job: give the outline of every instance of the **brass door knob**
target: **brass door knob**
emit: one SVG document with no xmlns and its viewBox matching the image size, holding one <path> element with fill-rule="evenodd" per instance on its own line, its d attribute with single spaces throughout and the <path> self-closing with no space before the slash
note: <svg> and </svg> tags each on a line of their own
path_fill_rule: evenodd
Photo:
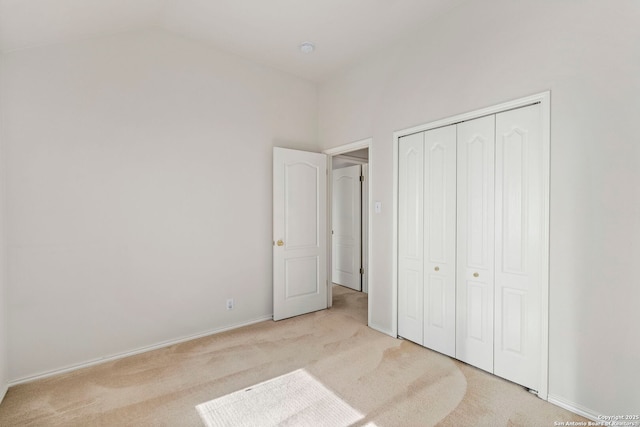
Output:
<svg viewBox="0 0 640 427">
<path fill-rule="evenodd" d="M 434 269 L 436 272 L 440 270 L 440 269 L 437 265 Z"/>
<path fill-rule="evenodd" d="M 281 240 L 278 240 L 276 244 L 278 245 L 276 246 L 283 246 L 284 244 L 285 243 Z"/>
<path fill-rule="evenodd" d="M 473 277 L 477 277 L 475 278 L 479 277 L 479 273 L 475 272 L 473 273 Z"/>
</svg>

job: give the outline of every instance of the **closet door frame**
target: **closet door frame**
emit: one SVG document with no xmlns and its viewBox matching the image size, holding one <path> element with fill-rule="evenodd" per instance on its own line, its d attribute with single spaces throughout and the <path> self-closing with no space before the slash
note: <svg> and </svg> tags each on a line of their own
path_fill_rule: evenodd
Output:
<svg viewBox="0 0 640 427">
<path fill-rule="evenodd" d="M 539 389 L 537 396 L 548 401 L 548 349 L 549 333 L 548 329 L 549 311 L 549 204 L 550 140 L 550 90 L 503 103 L 394 132 L 393 137 L 393 229 L 392 298 L 391 304 L 392 316 L 392 335 L 398 337 L 398 237 L 399 233 L 398 202 L 399 164 L 398 158 L 399 139 L 412 134 L 450 125 L 534 104 L 540 104 L 542 113 L 542 174 L 544 182 L 542 187 L 543 215 L 543 249 L 540 275 L 541 279 L 540 296 L 540 334 L 541 338 L 540 371 Z"/>
</svg>

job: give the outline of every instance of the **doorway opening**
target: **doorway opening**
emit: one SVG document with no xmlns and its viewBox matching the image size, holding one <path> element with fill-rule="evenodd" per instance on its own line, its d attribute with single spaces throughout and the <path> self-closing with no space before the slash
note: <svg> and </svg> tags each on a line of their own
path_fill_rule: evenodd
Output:
<svg viewBox="0 0 640 427">
<path fill-rule="evenodd" d="M 371 290 L 371 277 L 369 273 L 370 257 L 370 233 L 371 215 L 370 202 L 371 188 L 370 181 L 371 169 L 370 154 L 371 138 L 325 151 L 329 156 L 329 197 L 328 218 L 329 222 L 328 267 L 329 288 L 328 297 L 328 307 L 341 303 L 344 298 L 359 298 L 369 300 L 368 295 Z M 367 300 L 366 320 L 369 324 L 370 314 Z"/>
</svg>

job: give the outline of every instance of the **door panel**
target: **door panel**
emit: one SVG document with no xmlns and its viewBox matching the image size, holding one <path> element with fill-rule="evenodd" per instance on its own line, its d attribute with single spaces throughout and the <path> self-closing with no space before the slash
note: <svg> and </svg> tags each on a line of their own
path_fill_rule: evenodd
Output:
<svg viewBox="0 0 640 427">
<path fill-rule="evenodd" d="M 495 337 L 495 374 L 535 390 L 539 388 L 540 352 L 540 319 L 544 217 L 542 162 L 541 108 L 539 104 L 502 113 L 496 115 L 496 212 Z"/>
<path fill-rule="evenodd" d="M 424 305 L 425 309 L 424 322 L 424 345 L 430 348 L 450 356 L 455 356 L 455 307 L 456 293 L 455 272 L 456 256 L 455 250 L 456 216 L 456 126 L 452 126 L 431 130 L 424 133 L 425 175 L 424 193 L 425 225 L 425 260 Z"/>
<path fill-rule="evenodd" d="M 424 214 L 423 206 L 424 200 L 424 155 L 423 132 L 401 138 L 399 142 L 399 187 L 398 210 L 399 226 L 398 255 L 398 335 L 423 345 L 424 302 L 423 275 L 424 228 L 423 230 Z"/>
<path fill-rule="evenodd" d="M 487 295 L 489 291 L 486 283 L 470 280 L 467 283 L 467 299 L 466 320 L 467 334 L 468 338 L 481 342 L 486 342 L 488 338 L 486 325 L 490 318 L 486 310 L 488 301 Z"/>
<path fill-rule="evenodd" d="M 306 162 L 292 162 L 284 164 L 284 184 L 285 230 L 285 238 L 286 248 L 290 250 L 297 249 L 314 248 L 318 246 L 319 239 L 325 237 L 318 235 L 318 201 L 316 192 L 320 181 L 325 178 L 320 176 L 318 165 Z M 311 188 L 316 191 L 307 191 Z"/>
<path fill-rule="evenodd" d="M 318 274 L 318 257 L 312 256 L 308 257 L 291 258 L 285 260 L 285 296 L 287 299 L 316 294 L 319 290 L 319 284 L 317 280 Z"/>
<path fill-rule="evenodd" d="M 456 354 L 456 358 L 493 373 L 494 248 L 494 115 L 460 123 L 457 128 L 458 136 L 457 155 L 457 259 Z"/>
<path fill-rule="evenodd" d="M 433 274 L 429 274 L 429 282 L 427 302 L 425 321 L 425 346 L 434 349 L 433 345 L 429 345 L 426 329 L 430 327 L 440 330 L 444 329 L 447 323 L 445 318 L 448 313 L 446 302 L 447 291 L 447 284 L 445 280 L 438 275 Z"/>
<path fill-rule="evenodd" d="M 361 280 L 360 269 L 362 265 L 361 260 L 361 184 L 360 180 L 361 172 L 361 165 L 357 165 L 333 170 L 333 188 L 332 221 L 333 231 L 332 240 L 333 244 L 332 277 L 332 282 L 361 291 Z"/>
<path fill-rule="evenodd" d="M 326 257 L 326 155 L 274 147 L 273 168 L 273 228 L 274 232 L 273 267 L 274 321 L 326 308 L 327 302 Z"/>
</svg>

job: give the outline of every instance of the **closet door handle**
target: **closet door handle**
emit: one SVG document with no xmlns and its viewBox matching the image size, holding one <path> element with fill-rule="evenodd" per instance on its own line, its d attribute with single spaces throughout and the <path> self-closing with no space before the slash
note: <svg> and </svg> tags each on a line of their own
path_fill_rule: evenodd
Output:
<svg viewBox="0 0 640 427">
<path fill-rule="evenodd" d="M 440 270 L 439 266 L 437 266 L 433 269 L 437 272 Z"/>
<path fill-rule="evenodd" d="M 477 277 L 475 278 L 479 277 L 479 273 L 475 272 L 473 273 L 473 277 Z"/>
</svg>

